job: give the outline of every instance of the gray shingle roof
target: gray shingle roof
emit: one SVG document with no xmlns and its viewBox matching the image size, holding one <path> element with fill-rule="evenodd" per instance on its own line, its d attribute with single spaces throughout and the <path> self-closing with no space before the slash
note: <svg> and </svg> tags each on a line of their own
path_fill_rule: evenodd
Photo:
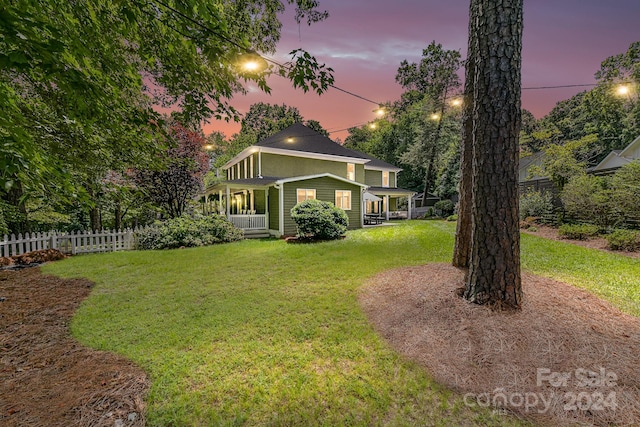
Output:
<svg viewBox="0 0 640 427">
<path fill-rule="evenodd" d="M 297 123 L 255 144 L 256 146 L 320 154 L 348 157 L 365 158 L 344 147 L 312 129 L 305 126 L 300 123 Z"/>
</svg>

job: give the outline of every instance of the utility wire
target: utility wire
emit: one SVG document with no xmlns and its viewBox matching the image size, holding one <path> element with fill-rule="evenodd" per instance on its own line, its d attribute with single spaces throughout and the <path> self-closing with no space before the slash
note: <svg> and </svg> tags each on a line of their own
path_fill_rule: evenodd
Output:
<svg viewBox="0 0 640 427">
<path fill-rule="evenodd" d="M 199 21 L 188 16 L 176 9 L 161 0 L 147 0 L 146 3 L 150 5 L 160 5 L 204 30 L 224 41 L 234 46 L 247 53 L 256 54 L 266 61 L 284 69 L 290 69 L 289 65 L 281 63 L 264 55 L 262 55 L 242 45 L 230 38 L 211 28 Z M 540 90 L 597 86 L 596 82 L 589 84 L 580 84 L 558 85 L 530 87 L 523 87 L 522 90 Z M 331 84 L 328 86 L 348 95 L 373 104 L 381 107 L 383 104 L 353 92 Z M 157 17 L 147 13 L 167 26 L 185 37 L 193 39 L 193 37 L 185 34 L 166 22 L 161 20 Z M 328 132 L 333 133 L 339 132 L 363 125 L 360 123 L 341 129 Z"/>
</svg>

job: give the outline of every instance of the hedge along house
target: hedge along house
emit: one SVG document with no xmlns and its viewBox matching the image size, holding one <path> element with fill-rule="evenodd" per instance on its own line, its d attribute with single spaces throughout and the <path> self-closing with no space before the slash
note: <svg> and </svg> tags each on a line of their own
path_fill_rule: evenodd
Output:
<svg viewBox="0 0 640 427">
<path fill-rule="evenodd" d="M 414 192 L 397 188 L 397 175 L 402 169 L 364 154 L 344 147 L 321 134 L 301 124 L 295 124 L 245 149 L 223 166 L 225 180 L 206 188 L 205 195 L 208 200 L 212 200 L 216 210 L 227 216 L 232 223 L 246 232 L 258 232 L 278 236 L 296 234 L 296 228 L 290 214 L 291 208 L 305 199 L 317 199 L 330 202 L 345 210 L 349 218 L 349 229 L 363 227 L 365 214 L 378 214 L 387 219 L 397 213 L 399 198 L 410 198 Z"/>
</svg>

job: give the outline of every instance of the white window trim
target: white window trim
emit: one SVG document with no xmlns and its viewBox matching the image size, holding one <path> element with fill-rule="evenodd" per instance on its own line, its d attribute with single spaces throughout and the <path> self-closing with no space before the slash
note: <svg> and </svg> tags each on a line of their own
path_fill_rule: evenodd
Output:
<svg viewBox="0 0 640 427">
<path fill-rule="evenodd" d="M 382 171 L 382 187 L 387 188 L 389 187 L 390 181 L 389 171 Z M 385 174 L 386 176 L 386 185 L 385 182 Z"/>
<path fill-rule="evenodd" d="M 356 170 L 355 163 L 347 163 L 347 179 L 351 180 L 352 181 L 356 181 Z M 353 169 L 353 171 L 351 173 L 349 170 L 351 166 Z"/>
<path fill-rule="evenodd" d="M 248 177 L 248 161 L 246 157 L 244 160 L 244 178 L 247 179 Z"/>
<path fill-rule="evenodd" d="M 316 189 L 297 188 L 296 191 L 296 203 L 299 203 L 305 200 L 316 199 Z M 302 200 L 300 200 L 299 192 L 301 191 L 305 191 L 305 198 Z M 309 197 L 309 192 L 312 192 L 312 197 Z"/>
<path fill-rule="evenodd" d="M 352 194 L 351 190 L 335 190 L 335 205 L 340 208 L 346 211 L 347 210 L 352 210 Z M 348 207 L 341 206 L 343 205 L 343 204 L 345 193 L 348 193 L 348 203 L 349 201 Z M 342 193 L 342 194 L 339 199 L 338 197 L 338 193 Z M 337 201 L 340 200 L 340 203 Z"/>
<path fill-rule="evenodd" d="M 250 162 L 250 178 L 254 178 L 254 156 L 252 155 L 248 158 L 250 159 L 249 164 Z"/>
</svg>

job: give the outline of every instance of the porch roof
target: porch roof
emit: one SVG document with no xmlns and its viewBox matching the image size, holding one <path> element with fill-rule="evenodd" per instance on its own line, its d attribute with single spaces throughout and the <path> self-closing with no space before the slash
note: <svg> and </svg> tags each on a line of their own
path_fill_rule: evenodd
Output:
<svg viewBox="0 0 640 427">
<path fill-rule="evenodd" d="M 209 193 L 214 191 L 226 189 L 227 186 L 231 188 L 251 189 L 252 188 L 263 188 L 267 187 L 272 186 L 278 181 L 283 178 L 277 177 L 263 177 L 261 178 L 254 178 L 242 179 L 230 180 L 216 183 L 206 188 L 205 192 Z"/>
<path fill-rule="evenodd" d="M 372 186 L 368 187 L 367 191 L 375 195 L 379 195 L 402 196 L 413 196 L 416 192 L 411 190 L 401 189 L 403 188 L 390 187 L 386 187 Z"/>
</svg>

